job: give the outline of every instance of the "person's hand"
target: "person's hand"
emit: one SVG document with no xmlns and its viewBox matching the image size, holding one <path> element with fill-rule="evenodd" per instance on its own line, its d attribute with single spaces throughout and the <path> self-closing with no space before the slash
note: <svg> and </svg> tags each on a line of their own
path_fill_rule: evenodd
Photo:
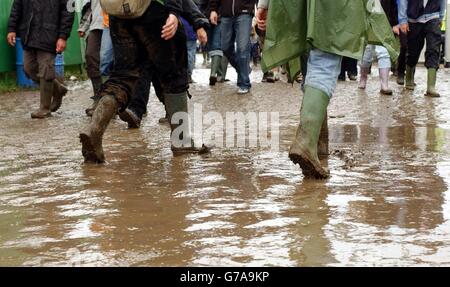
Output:
<svg viewBox="0 0 450 287">
<path fill-rule="evenodd" d="M 197 37 L 199 41 L 202 45 L 205 45 L 207 42 L 208 41 L 207 34 L 204 28 L 201 28 L 197 30 Z"/>
<path fill-rule="evenodd" d="M 267 12 L 269 10 L 262 8 L 258 8 L 257 11 L 256 17 L 257 21 L 257 25 L 258 27 L 261 31 L 265 31 L 266 30 L 266 26 Z"/>
<path fill-rule="evenodd" d="M 11 32 L 7 34 L 7 41 L 10 46 L 14 47 L 16 43 L 16 34 L 15 32 Z"/>
<path fill-rule="evenodd" d="M 80 38 L 84 38 L 85 34 L 86 33 L 82 31 L 78 31 L 78 34 Z"/>
<path fill-rule="evenodd" d="M 175 34 L 178 28 L 179 21 L 177 17 L 175 15 L 171 14 L 170 14 L 166 21 L 166 23 L 163 27 L 162 31 L 162 35 L 161 37 L 165 40 L 169 40 L 174 37 Z"/>
<path fill-rule="evenodd" d="M 217 12 L 213 11 L 210 14 L 210 20 L 211 24 L 216 25 L 218 24 L 218 16 Z"/>
<path fill-rule="evenodd" d="M 409 24 L 407 23 L 403 23 L 405 24 L 400 24 L 400 29 L 402 33 L 407 34 L 409 31 Z"/>
<path fill-rule="evenodd" d="M 396 35 L 400 35 L 400 26 L 398 25 L 394 26 L 392 29 L 394 34 Z"/>
<path fill-rule="evenodd" d="M 64 51 L 66 48 L 67 44 L 66 40 L 65 40 L 61 38 L 59 38 L 56 44 L 56 53 L 60 54 L 60 53 L 64 52 Z"/>
</svg>

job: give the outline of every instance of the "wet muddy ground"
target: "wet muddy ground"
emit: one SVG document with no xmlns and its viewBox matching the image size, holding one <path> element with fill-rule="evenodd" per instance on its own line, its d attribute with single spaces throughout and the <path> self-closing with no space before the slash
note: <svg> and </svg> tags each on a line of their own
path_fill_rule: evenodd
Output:
<svg viewBox="0 0 450 287">
<path fill-rule="evenodd" d="M 260 83 L 261 72 L 256 70 L 251 74 L 255 82 L 251 95 L 239 96 L 235 94 L 235 74 L 230 68 L 230 82 L 209 88 L 207 71 L 199 64 L 191 90 L 194 97 L 191 103 L 202 103 L 204 112 L 280 112 L 280 152 L 264 148 L 216 148 L 211 155 L 172 157 L 169 145 L 169 128 L 157 122 L 164 110 L 152 93 L 148 114 L 140 130 L 128 130 L 126 124 L 117 119 L 108 128 L 104 141 L 108 163 L 99 166 L 83 164 L 78 134 L 88 120 L 83 111 L 90 103 L 91 90 L 88 83 L 70 83 L 71 91 L 64 100 L 62 109 L 47 120 L 31 120 L 29 113 L 39 102 L 36 91 L 0 95 L 0 265 L 51 266 L 83 265 L 99 266 L 339 266 L 450 265 L 450 104 L 450 71 L 439 71 L 439 89 L 443 96 L 437 100 L 424 97 L 426 75 L 424 68 L 418 68 L 416 92 L 405 91 L 391 81 L 395 96 L 383 96 L 378 93 L 378 72 L 374 69 L 367 91 L 358 91 L 356 82 L 340 83 L 329 108 L 330 142 L 331 156 L 324 162 L 332 170 L 330 179 L 323 181 L 305 180 L 299 169 L 288 160 L 287 151 L 298 124 L 301 95 L 298 85 L 290 86 L 284 80 L 275 84 Z"/>
</svg>

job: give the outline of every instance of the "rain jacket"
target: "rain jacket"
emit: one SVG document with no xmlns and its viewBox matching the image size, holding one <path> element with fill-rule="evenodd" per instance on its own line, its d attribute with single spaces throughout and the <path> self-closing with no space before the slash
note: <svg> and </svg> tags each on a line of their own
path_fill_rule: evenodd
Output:
<svg viewBox="0 0 450 287">
<path fill-rule="evenodd" d="M 312 48 L 316 48 L 326 52 L 361 60 L 367 43 L 382 45 L 386 47 L 394 61 L 399 57 L 399 43 L 393 34 L 392 29 L 380 3 L 378 0 L 273 0 L 269 4 L 269 10 L 265 43 L 262 66 L 265 71 L 289 62 L 290 74 L 293 79 L 300 71 L 300 56 Z"/>
</svg>

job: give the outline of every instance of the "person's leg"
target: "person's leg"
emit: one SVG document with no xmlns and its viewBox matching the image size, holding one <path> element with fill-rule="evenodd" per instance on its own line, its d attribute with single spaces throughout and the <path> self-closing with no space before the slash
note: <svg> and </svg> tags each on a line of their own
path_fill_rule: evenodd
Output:
<svg viewBox="0 0 450 287">
<path fill-rule="evenodd" d="M 391 62 L 389 54 L 386 48 L 382 46 L 376 46 L 375 49 L 378 61 L 379 73 L 379 74 L 381 85 L 380 93 L 386 95 L 392 95 L 392 91 L 389 87 L 389 75 L 391 67 Z"/>
<path fill-rule="evenodd" d="M 43 51 L 37 50 L 36 53 L 36 59 L 38 63 L 38 71 L 37 77 L 40 81 L 40 108 L 36 111 L 31 114 L 31 118 L 45 118 L 51 116 L 50 106 L 54 91 L 54 81 L 56 77 L 55 68 L 55 54 Z"/>
<path fill-rule="evenodd" d="M 340 81 L 344 81 L 346 80 L 346 76 L 347 60 L 348 58 L 347 57 L 343 57 L 341 67 L 341 71 L 338 77 L 338 80 Z"/>
<path fill-rule="evenodd" d="M 109 28 L 104 28 L 102 35 L 100 54 L 100 71 L 102 76 L 109 76 L 113 67 L 114 59 L 114 52 Z"/>
<path fill-rule="evenodd" d="M 102 81 L 100 69 L 100 61 L 101 57 L 100 53 L 102 40 L 102 30 L 94 30 L 90 32 L 88 37 L 86 41 L 86 62 L 87 74 L 91 81 L 93 89 L 93 95 L 91 98 L 93 101 L 92 105 L 88 108 L 85 111 L 88 116 L 92 116 L 93 111 L 94 111 L 99 99 L 99 93 L 102 85 Z"/>
<path fill-rule="evenodd" d="M 193 83 L 192 77 L 193 71 L 195 67 L 196 49 L 196 41 L 187 41 L 186 44 L 187 44 L 188 60 L 188 79 L 189 83 Z"/>
<path fill-rule="evenodd" d="M 235 20 L 236 47 L 236 55 L 238 67 L 238 79 L 237 84 L 242 92 L 247 91 L 251 88 L 250 77 L 250 54 L 251 46 L 250 39 L 252 19 L 250 15 L 244 14 L 236 17 Z"/>
<path fill-rule="evenodd" d="M 237 72 L 239 68 L 237 58 L 235 50 L 235 41 L 236 37 L 234 27 L 234 18 L 228 17 L 221 17 L 221 47 L 224 54 L 227 58 L 229 62 Z"/>
<path fill-rule="evenodd" d="M 367 84 L 368 75 L 372 64 L 373 57 L 374 45 L 367 45 L 365 50 L 364 53 L 363 58 L 360 64 L 360 80 L 358 88 L 361 89 L 365 89 Z"/>
<path fill-rule="evenodd" d="M 324 178 L 329 176 L 328 170 L 321 166 L 318 156 L 318 144 L 321 131 L 327 112 L 327 107 L 330 99 L 336 87 L 337 78 L 340 72 L 342 57 L 334 54 L 327 53 L 317 49 L 313 49 L 310 53 L 308 63 L 308 72 L 305 81 L 305 88 L 300 115 L 300 123 L 293 143 L 290 148 L 289 157 L 295 164 L 299 164 L 305 177 Z"/>
<path fill-rule="evenodd" d="M 223 52 L 221 46 L 221 21 L 216 26 L 212 26 L 208 31 L 208 43 L 207 45 L 210 57 L 211 57 L 211 70 L 210 74 L 209 83 L 213 87 L 216 83 L 220 73 L 221 64 L 221 60 L 223 56 Z"/>
<path fill-rule="evenodd" d="M 407 35 L 401 32 L 399 37 L 401 46 L 400 53 L 397 64 L 397 83 L 400 85 L 404 85 L 405 81 L 404 78 L 405 76 L 406 64 L 407 44 Z"/>
<path fill-rule="evenodd" d="M 356 81 L 356 78 L 358 74 L 357 65 L 357 59 L 347 58 L 347 63 L 346 61 L 347 66 L 346 68 L 348 76 L 351 81 Z"/>
<path fill-rule="evenodd" d="M 129 20 L 124 20 L 113 17 L 110 17 L 110 26 L 115 56 L 115 60 L 114 69 L 109 79 L 102 87 L 100 94 L 100 99 L 94 112 L 90 123 L 80 134 L 80 140 L 82 144 L 82 152 L 85 162 L 104 163 L 105 159 L 102 144 L 103 135 L 110 121 L 116 114 L 119 108 L 123 110 L 126 108 L 129 98 L 134 92 L 139 76 L 138 61 L 139 49 L 135 36 L 131 33 L 132 25 Z"/>
<path fill-rule="evenodd" d="M 424 46 L 425 41 L 424 24 L 420 23 L 409 23 L 408 42 L 407 58 L 406 63 L 405 88 L 410 90 L 414 90 L 415 86 L 414 80 L 415 68 L 419 60 L 421 52 Z"/>
<path fill-rule="evenodd" d="M 436 90 L 436 83 L 437 71 L 439 67 L 440 57 L 441 34 L 440 25 L 440 21 L 436 19 L 430 21 L 425 24 L 426 42 L 425 62 L 425 66 L 428 70 L 427 91 L 425 95 L 431 97 L 440 97 L 440 94 Z"/>
</svg>

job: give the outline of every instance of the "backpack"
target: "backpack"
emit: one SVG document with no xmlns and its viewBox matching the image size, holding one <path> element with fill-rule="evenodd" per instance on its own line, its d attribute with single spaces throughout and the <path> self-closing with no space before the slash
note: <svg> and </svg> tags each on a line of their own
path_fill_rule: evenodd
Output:
<svg viewBox="0 0 450 287">
<path fill-rule="evenodd" d="M 152 0 L 100 0 L 101 8 L 108 14 L 120 18 L 130 19 L 137 18 L 141 17 L 149 7 Z"/>
</svg>

